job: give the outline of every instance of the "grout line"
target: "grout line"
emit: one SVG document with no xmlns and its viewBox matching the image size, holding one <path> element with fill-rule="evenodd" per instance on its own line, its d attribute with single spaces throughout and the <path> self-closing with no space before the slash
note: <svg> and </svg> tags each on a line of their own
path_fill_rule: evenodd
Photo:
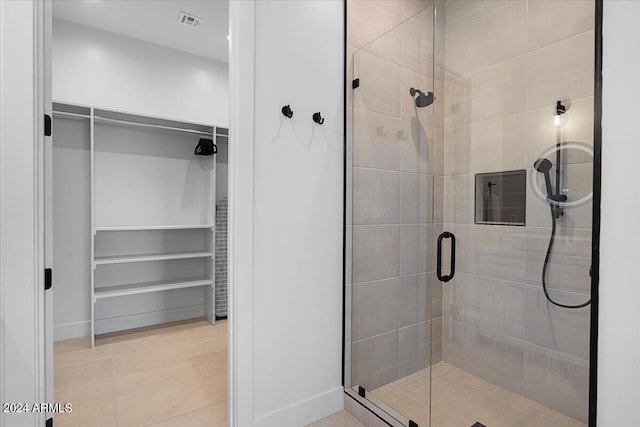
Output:
<svg viewBox="0 0 640 427">
<path fill-rule="evenodd" d="M 376 338 L 378 338 L 384 335 L 386 335 L 394 333 L 398 333 L 398 329 L 394 329 L 387 331 L 383 332 L 363 338 L 362 338 L 355 340 L 352 337 L 352 342 L 351 344 L 353 345 L 369 340 Z"/>
<path fill-rule="evenodd" d="M 490 69 L 506 62 L 520 58 L 523 56 L 529 56 L 530 54 L 554 45 L 559 44 L 577 37 L 585 35 L 586 33 L 594 31 L 593 28 L 568 37 L 532 50 L 528 50 L 525 52 L 509 58 L 506 58 L 498 62 L 471 72 L 466 74 L 459 74 L 447 69 L 445 64 L 445 84 L 460 79 L 465 79 L 478 73 L 485 72 Z M 452 76 L 448 79 L 446 79 L 447 75 Z"/>
<path fill-rule="evenodd" d="M 395 279 L 401 279 L 405 277 L 415 277 L 433 275 L 436 271 L 426 271 L 428 272 L 416 273 L 406 274 L 402 275 L 394 276 L 388 278 L 378 279 L 367 281 L 353 283 L 353 284 L 349 286 L 360 286 L 369 284 L 373 284 L 390 280 Z"/>
<path fill-rule="evenodd" d="M 505 118 L 509 118 L 526 113 L 528 115 L 531 113 L 540 111 L 541 110 L 549 109 L 549 106 L 540 106 L 529 109 L 530 108 L 517 112 L 497 116 L 477 121 L 470 122 L 465 124 L 443 128 L 445 132 L 460 129 L 466 127 L 470 127 L 474 125 L 485 123 L 491 121 Z M 572 99 L 571 103 L 586 101 L 595 97 L 593 95 L 589 95 L 578 98 Z M 527 105 L 528 103 L 528 84 L 527 86 Z M 527 130 L 528 132 L 528 125 Z"/>
<path fill-rule="evenodd" d="M 407 71 L 416 74 L 420 77 L 426 78 L 427 82 L 433 82 L 437 81 L 443 83 L 445 83 L 446 80 L 437 79 L 436 76 L 433 76 L 421 73 L 421 72 L 408 67 L 398 63 L 393 60 L 380 55 L 376 53 L 365 50 L 365 47 L 357 50 L 353 55 L 354 60 L 351 62 L 355 63 L 357 53 L 369 55 L 373 57 L 383 61 L 396 67 L 400 68 L 400 73 L 402 76 L 402 71 Z M 354 65 L 354 76 L 359 78 L 357 70 Z M 444 70 L 443 73 L 444 76 Z"/>
<path fill-rule="evenodd" d="M 590 29 L 577 33 L 565 38 L 539 47 L 532 50 L 528 50 L 527 54 L 528 53 L 536 52 L 542 49 L 556 45 L 572 39 L 577 38 L 586 34 L 587 33 L 596 31 L 595 30 L 595 28 L 590 28 Z"/>
<path fill-rule="evenodd" d="M 172 417 L 164 418 L 159 420 L 153 421 L 153 422 L 149 424 L 145 424 L 145 427 L 151 427 L 156 424 L 159 423 L 177 418 L 212 406 L 218 405 L 222 402 L 226 402 L 226 397 L 224 400 L 213 403 L 197 408 L 190 410 L 186 412 L 171 416 Z M 225 407 L 225 411 L 226 413 L 226 409 Z"/>
<path fill-rule="evenodd" d="M 453 34 L 471 25 L 484 19 L 505 8 L 509 6 L 516 1 L 512 1 L 490 12 L 471 20 L 471 21 L 449 32 L 446 31 L 446 22 L 445 25 L 445 36 L 447 36 L 451 34 Z M 446 12 L 445 15 L 446 17 Z"/>
<path fill-rule="evenodd" d="M 509 279 L 500 278 L 489 276 L 482 275 L 466 272 L 461 272 L 458 274 L 465 276 L 476 278 L 486 279 L 494 281 L 501 282 L 515 286 L 524 286 L 529 288 L 538 290 L 541 289 L 541 285 L 535 285 L 525 279 L 522 281 L 516 281 L 516 279 L 509 280 Z M 572 296 L 587 296 L 590 294 L 584 293 L 571 291 L 550 287 L 552 289 L 557 292 L 560 292 Z M 584 257 L 582 258 L 588 259 L 588 257 Z"/>
<path fill-rule="evenodd" d="M 393 169 L 386 169 L 367 166 L 360 166 L 355 164 L 351 167 L 354 169 L 358 169 L 372 171 L 379 171 L 388 172 L 406 175 L 413 175 L 425 177 L 433 177 L 433 175 L 431 174 L 419 172 L 410 171 L 406 171 Z"/>
<path fill-rule="evenodd" d="M 412 123 L 412 120 L 408 120 L 401 117 L 403 116 L 396 116 L 369 109 L 358 106 L 352 105 L 351 108 L 357 110 L 371 114 L 379 115 L 384 117 L 397 120 L 408 124 Z M 440 130 L 444 130 L 444 127 L 432 126 L 433 127 Z"/>
<path fill-rule="evenodd" d="M 588 360 L 580 358 L 576 356 L 565 353 L 558 350 L 542 346 L 526 340 L 523 338 L 516 338 L 484 327 L 448 316 L 443 315 L 442 317 L 445 318 L 450 319 L 454 322 L 460 323 L 465 326 L 469 326 L 482 331 L 487 332 L 493 335 L 506 338 L 513 341 L 523 344 L 517 348 L 523 349 L 523 355 L 525 350 L 525 345 L 529 345 L 535 347 L 548 351 L 552 353 L 558 354 L 580 362 L 584 362 L 588 363 Z"/>
<path fill-rule="evenodd" d="M 54 371 L 59 369 L 63 369 L 71 367 L 78 367 L 88 365 L 93 363 L 100 362 L 106 360 L 110 360 L 114 357 L 110 354 L 93 359 L 87 360 L 80 362 L 73 362 L 60 365 L 56 365 L 54 360 Z M 113 375 L 108 375 L 111 376 Z"/>
</svg>

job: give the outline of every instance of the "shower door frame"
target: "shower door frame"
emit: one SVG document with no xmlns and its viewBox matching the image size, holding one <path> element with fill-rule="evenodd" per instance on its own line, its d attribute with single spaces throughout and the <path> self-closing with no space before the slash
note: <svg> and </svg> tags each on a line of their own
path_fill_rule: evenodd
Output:
<svg viewBox="0 0 640 427">
<path fill-rule="evenodd" d="M 594 0 L 595 14 L 594 77 L 593 164 L 592 233 L 591 244 L 591 293 L 589 367 L 589 382 L 588 427 L 597 427 L 597 388 L 598 354 L 599 276 L 601 208 L 602 121 L 602 56 L 603 0 Z M 345 125 L 343 129 L 344 162 L 343 169 L 344 197 L 343 220 L 343 314 L 342 324 L 343 328 L 342 357 L 342 383 L 346 396 L 356 399 L 348 393 L 345 380 L 346 370 L 346 333 L 347 321 L 346 317 L 347 307 L 347 256 L 352 256 L 347 251 L 347 207 L 349 200 L 347 195 L 348 173 L 348 143 L 347 139 L 349 130 L 347 95 L 343 102 L 343 118 Z M 345 95 L 353 90 L 352 82 L 348 75 L 347 37 L 348 27 L 348 13 L 347 0 L 343 0 L 344 15 L 344 60 L 343 85 Z M 380 417 L 373 408 L 356 401 L 373 413 Z"/>
<path fill-rule="evenodd" d="M 595 24 L 594 65 L 594 135 L 593 148 L 594 152 L 593 167 L 593 193 L 592 206 L 591 285 L 590 339 L 589 378 L 589 412 L 588 417 L 589 427 L 597 427 L 597 386 L 598 344 L 599 278 L 600 231 L 601 219 L 601 177 L 602 143 L 602 53 L 603 0 L 595 0 Z"/>
</svg>

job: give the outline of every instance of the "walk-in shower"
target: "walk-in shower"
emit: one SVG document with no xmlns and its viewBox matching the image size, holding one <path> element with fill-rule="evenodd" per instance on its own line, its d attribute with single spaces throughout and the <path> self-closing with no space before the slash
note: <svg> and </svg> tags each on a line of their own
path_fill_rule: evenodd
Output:
<svg viewBox="0 0 640 427">
<path fill-rule="evenodd" d="M 382 2 L 347 0 L 347 77 L 351 94 L 347 98 L 347 192 L 345 280 L 345 388 L 348 394 L 394 426 L 468 427 L 476 424 L 491 427 L 542 426 L 586 426 L 589 414 L 591 203 L 593 163 L 595 1 L 402 1 Z"/>
</svg>

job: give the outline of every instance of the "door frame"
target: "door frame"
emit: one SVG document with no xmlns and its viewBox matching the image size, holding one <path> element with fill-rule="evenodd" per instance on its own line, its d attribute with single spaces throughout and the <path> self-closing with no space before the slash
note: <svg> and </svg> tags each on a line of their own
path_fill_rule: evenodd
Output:
<svg viewBox="0 0 640 427">
<path fill-rule="evenodd" d="M 591 270 L 591 296 L 590 319 L 590 345 L 589 368 L 589 406 L 588 423 L 589 427 L 597 427 L 597 393 L 598 359 L 599 295 L 600 239 L 601 221 L 601 181 L 602 159 L 602 83 L 603 49 L 602 31 L 603 27 L 603 0 L 595 0 L 595 17 L 594 76 L 594 90 L 593 167 L 592 231 L 591 254 L 592 261 Z"/>
<path fill-rule="evenodd" d="M 228 328 L 228 427 L 252 426 L 254 421 L 253 391 L 253 271 L 254 227 L 254 172 L 255 60 L 256 0 L 230 1 L 229 13 L 230 39 L 229 72 L 229 91 L 230 109 L 229 121 L 228 196 L 229 200 L 228 227 L 228 301 L 229 307 Z"/>
<path fill-rule="evenodd" d="M 47 105 L 49 91 L 47 59 L 47 20 L 50 14 L 52 4 L 48 1 L 0 2 L 0 91 L 2 95 L 0 107 L 0 235 L 0 318 L 0 401 L 27 404 L 47 402 L 47 365 L 47 337 L 45 319 L 44 269 L 51 260 L 45 259 L 45 172 L 45 144 L 51 141 L 44 136 L 44 115 L 51 113 Z M 0 413 L 0 426 L 43 426 L 48 414 L 39 412 L 12 414 Z"/>
<path fill-rule="evenodd" d="M 44 136 L 44 114 L 51 115 L 51 48 L 52 0 L 15 2 L 0 1 L 0 89 L 3 93 L 0 116 L 0 228 L 2 235 L 0 250 L 0 361 L 0 402 L 53 402 L 53 369 L 52 336 L 45 318 L 45 306 L 51 303 L 44 290 L 44 269 L 51 266 L 50 239 L 45 238 L 45 223 L 49 224 L 46 211 L 45 148 L 52 140 Z M 253 426 L 253 361 L 252 356 L 253 328 L 253 187 L 255 31 L 255 0 L 231 1 L 229 9 L 230 26 L 229 85 L 230 90 L 229 155 L 229 251 L 228 426 Z M 47 416 L 44 412 L 6 416 L 0 413 L 0 427 L 44 426 Z M 29 301 L 23 305 L 15 301 Z"/>
</svg>

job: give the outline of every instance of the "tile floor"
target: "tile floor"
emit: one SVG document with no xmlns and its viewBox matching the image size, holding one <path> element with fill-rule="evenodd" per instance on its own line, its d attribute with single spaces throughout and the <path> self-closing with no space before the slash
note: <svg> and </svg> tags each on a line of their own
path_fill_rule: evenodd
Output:
<svg viewBox="0 0 640 427">
<path fill-rule="evenodd" d="M 363 425 L 345 411 L 340 411 L 328 417 L 322 419 L 305 427 L 363 427 Z"/>
<path fill-rule="evenodd" d="M 213 327 L 204 318 L 102 335 L 96 341 L 96 346 L 92 350 L 88 337 L 56 342 L 54 346 L 55 384 L 55 401 L 73 404 L 73 413 L 55 415 L 55 426 L 60 427 L 100 427 L 104 426 L 133 427 L 141 426 L 226 427 L 227 371 L 227 321 L 219 321 Z"/>
<path fill-rule="evenodd" d="M 478 422 L 490 427 L 586 427 L 585 424 L 543 406 L 522 396 L 504 389 L 457 368 L 445 362 L 439 362 L 433 366 L 431 389 L 433 396 L 431 404 L 433 427 L 466 427 Z M 385 410 L 391 413 L 395 412 L 410 417 L 421 426 L 428 426 L 429 412 L 429 395 L 430 367 L 370 392 Z"/>
<path fill-rule="evenodd" d="M 73 403 L 73 413 L 55 415 L 55 425 L 59 427 L 136 427 L 140 426 L 171 427 L 226 427 L 227 383 L 227 321 L 219 321 L 213 327 L 204 318 L 103 335 L 97 339 L 95 348 L 91 349 L 88 337 L 55 342 L 55 402 Z M 499 387 L 443 362 L 433 365 L 432 391 L 433 427 L 451 427 L 470 426 L 477 421 L 491 427 L 586 427 L 582 423 Z M 419 425 L 428 426 L 430 368 L 427 368 L 372 391 L 372 396 L 388 411 L 411 416 Z M 364 426 L 346 412 L 342 411 L 310 425 L 314 427 L 359 427 Z"/>
</svg>

